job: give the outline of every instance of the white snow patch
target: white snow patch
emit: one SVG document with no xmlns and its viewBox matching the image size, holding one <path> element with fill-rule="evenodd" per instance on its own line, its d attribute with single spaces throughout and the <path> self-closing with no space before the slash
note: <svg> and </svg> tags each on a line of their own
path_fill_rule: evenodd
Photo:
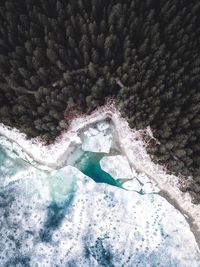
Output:
<svg viewBox="0 0 200 267">
<path fill-rule="evenodd" d="M 4 136 L 12 142 L 13 141 L 21 147 L 25 153 L 31 157 L 34 161 L 47 167 L 53 169 L 55 169 L 63 166 L 68 155 L 71 151 L 74 148 L 69 145 L 76 144 L 81 144 L 81 140 L 78 135 L 80 130 L 88 125 L 89 125 L 98 121 L 102 121 L 108 118 L 111 114 L 109 111 L 110 107 L 108 108 L 105 107 L 102 113 L 102 107 L 95 112 L 94 112 L 89 116 L 84 116 L 77 118 L 73 120 L 68 131 L 62 133 L 62 134 L 54 144 L 48 145 L 43 144 L 36 138 L 31 139 L 27 139 L 26 135 L 15 128 L 12 128 L 1 123 L 0 124 L 0 135 Z M 103 123 L 102 126 L 102 130 L 106 130 L 107 124 Z"/>
<path fill-rule="evenodd" d="M 199 250 L 194 237 L 186 220 L 183 215 L 159 195 L 141 195 L 134 192 L 128 192 L 119 188 L 104 184 L 98 184 L 84 175 L 76 169 L 69 166 L 61 170 L 62 174 L 60 178 L 60 173 L 54 172 L 48 182 L 44 183 L 44 179 L 35 179 L 32 183 L 32 188 L 39 191 L 38 193 L 39 197 L 34 201 L 35 194 L 31 197 L 27 198 L 24 193 L 24 183 L 21 183 L 21 190 L 12 205 L 12 209 L 6 218 L 2 217 L 1 220 L 9 221 L 9 233 L 6 232 L 7 223 L 3 223 L 0 231 L 2 235 L 0 242 L 4 254 L 11 255 L 11 248 L 6 249 L 6 241 L 11 230 L 10 226 L 14 225 L 18 231 L 20 236 L 28 230 L 34 233 L 34 237 L 39 235 L 41 229 L 48 231 L 48 228 L 44 228 L 46 220 L 46 205 L 45 198 L 51 198 L 52 193 L 58 203 L 64 199 L 61 197 L 71 192 L 71 184 L 65 186 L 66 179 L 70 176 L 71 181 L 77 178 L 76 188 L 73 192 L 73 198 L 62 218 L 61 223 L 50 232 L 52 235 L 52 241 L 48 242 L 42 242 L 37 238 L 27 236 L 26 240 L 22 242 L 22 246 L 28 242 L 31 253 L 30 266 L 38 262 L 47 266 L 59 265 L 62 259 L 63 266 L 67 266 L 70 262 L 78 264 L 78 266 L 93 266 L 95 267 L 103 265 L 101 260 L 107 251 L 109 251 L 110 259 L 104 263 L 108 266 L 134 266 L 136 261 L 142 260 L 138 266 L 155 266 L 158 262 L 163 266 L 189 266 L 198 267 L 199 259 Z M 85 258 L 85 247 L 90 253 Z M 30 206 L 34 204 L 33 208 L 29 209 L 25 205 Z M 57 183 L 61 179 L 62 186 Z M 54 216 L 54 211 L 48 214 Z M 39 185 L 38 180 L 42 180 Z M 48 188 L 47 193 L 44 188 Z"/>
<path fill-rule="evenodd" d="M 107 122 L 99 122 L 97 125 L 97 127 L 100 132 L 104 132 L 110 128 L 110 124 Z"/>
<path fill-rule="evenodd" d="M 123 183 L 122 187 L 127 190 L 130 191 L 135 191 L 140 192 L 142 188 L 142 187 L 138 180 L 137 179 L 134 179 L 127 181 Z"/>
<path fill-rule="evenodd" d="M 151 182 L 151 181 L 148 177 L 148 176 L 143 173 L 138 173 L 137 177 L 143 185 L 144 184 Z"/>
<path fill-rule="evenodd" d="M 145 183 L 142 187 L 142 190 L 144 194 L 158 193 L 160 191 L 158 187 L 154 186 L 151 182 L 147 182 L 149 183 Z"/>
</svg>

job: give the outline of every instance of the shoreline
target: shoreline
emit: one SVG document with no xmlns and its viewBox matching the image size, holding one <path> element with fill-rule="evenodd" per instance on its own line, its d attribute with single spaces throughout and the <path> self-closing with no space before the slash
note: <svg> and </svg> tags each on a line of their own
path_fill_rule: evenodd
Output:
<svg viewBox="0 0 200 267">
<path fill-rule="evenodd" d="M 43 165 L 51 170 L 52 169 L 58 169 L 62 167 L 68 155 L 72 152 L 75 145 L 80 144 L 81 141 L 79 135 L 80 131 L 91 124 L 103 120 L 110 119 L 114 126 L 116 138 L 122 152 L 127 158 L 131 167 L 137 171 L 145 174 L 153 181 L 160 190 L 159 194 L 163 197 L 183 214 L 188 222 L 200 249 L 200 205 L 196 205 L 191 202 L 191 196 L 187 193 L 182 193 L 178 187 L 179 183 L 179 177 L 169 174 L 167 174 L 162 166 L 154 163 L 151 159 L 146 150 L 146 145 L 141 134 L 141 131 L 132 130 L 125 119 L 121 117 L 120 113 L 113 105 L 107 104 L 107 105 L 100 107 L 90 115 L 86 116 L 82 116 L 73 120 L 68 130 L 63 132 L 57 139 L 54 144 L 48 145 L 43 145 L 37 138 L 28 140 L 24 134 L 19 132 L 17 129 L 13 129 L 2 124 L 0 124 L 0 135 L 4 136 L 9 140 L 19 145 L 26 154 L 36 162 Z M 148 131 L 145 132 L 152 138 Z"/>
<path fill-rule="evenodd" d="M 55 143 L 49 145 L 45 145 L 41 143 L 41 141 L 36 138 L 28 139 L 27 140 L 26 135 L 15 128 L 8 127 L 0 123 L 0 136 L 4 136 L 10 141 L 15 143 L 21 147 L 26 154 L 36 162 L 40 164 L 44 165 L 51 169 L 56 169 L 61 168 L 64 163 L 65 159 L 68 155 L 73 149 L 74 145 L 80 144 L 81 140 L 79 136 L 79 132 L 86 127 L 91 124 L 103 120 L 108 119 L 109 117 L 108 107 L 106 107 L 103 113 L 100 108 L 87 117 L 83 116 L 79 118 L 75 118 L 71 123 L 70 127 L 67 131 L 63 131 L 59 137 L 55 141 Z"/>
<path fill-rule="evenodd" d="M 147 152 L 146 147 L 147 146 L 143 139 L 140 131 L 131 129 L 128 124 L 128 123 L 124 118 L 120 118 L 120 114 L 117 110 L 112 119 L 113 121 L 120 146 L 123 153 L 127 158 L 131 167 L 133 167 L 138 173 L 143 173 L 149 177 L 155 184 L 160 190 L 158 194 L 165 198 L 166 200 L 183 214 L 190 226 L 190 228 L 194 235 L 197 243 L 200 249 L 200 205 L 193 204 L 191 201 L 192 199 L 188 192 L 182 192 L 179 188 L 179 177 L 171 174 L 167 174 L 163 166 L 154 163 Z M 148 129 L 145 134 L 149 134 Z M 148 135 L 152 138 L 154 136 Z"/>
</svg>

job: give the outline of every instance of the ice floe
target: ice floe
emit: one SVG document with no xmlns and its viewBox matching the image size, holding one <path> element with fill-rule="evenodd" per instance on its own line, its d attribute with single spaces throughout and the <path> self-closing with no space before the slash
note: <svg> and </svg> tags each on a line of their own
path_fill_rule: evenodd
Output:
<svg viewBox="0 0 200 267">
<path fill-rule="evenodd" d="M 92 124 L 109 119 L 112 123 L 114 130 L 119 142 L 120 146 L 123 151 L 123 155 L 126 155 L 137 171 L 145 173 L 150 179 L 155 181 L 160 190 L 166 192 L 172 201 L 175 201 L 176 205 L 180 207 L 191 218 L 190 222 L 191 226 L 199 238 L 200 240 L 200 205 L 196 205 L 191 202 L 191 194 L 181 192 L 179 188 L 179 177 L 167 174 L 165 169 L 158 164 L 155 164 L 147 153 L 146 144 L 142 137 L 144 133 L 149 134 L 150 138 L 154 138 L 151 133 L 151 129 L 147 127 L 146 131 L 134 130 L 130 128 L 127 121 L 123 118 L 113 102 L 109 102 L 105 105 L 100 107 L 89 115 L 87 116 L 81 116 L 73 120 L 68 131 L 63 132 L 56 142 L 50 146 L 46 146 L 36 139 L 27 140 L 26 136 L 18 131 L 17 129 L 0 124 L 0 134 L 7 137 L 10 140 L 18 143 L 29 156 L 34 159 L 35 162 L 42 164 L 45 169 L 55 169 L 62 167 L 65 162 L 67 157 L 71 152 L 72 145 L 80 144 L 81 140 L 78 136 L 80 131 Z M 96 126 L 100 132 L 108 126 L 103 123 L 101 126 Z"/>
<path fill-rule="evenodd" d="M 142 192 L 145 194 L 158 193 L 160 191 L 159 188 L 152 183 L 150 182 L 145 183 L 142 187 Z"/>
<path fill-rule="evenodd" d="M 117 155 L 113 156 L 104 156 L 100 161 L 100 165 L 103 170 L 108 173 L 115 179 L 128 179 L 133 178 L 133 174 L 127 158 L 121 155 Z"/>
<path fill-rule="evenodd" d="M 22 265 L 34 267 L 69 266 L 114 266 L 118 267 L 125 266 L 129 267 L 136 266 L 140 267 L 147 266 L 162 266 L 167 267 L 171 266 L 184 267 L 190 266 L 199 267 L 200 255 L 194 236 L 184 216 L 164 199 L 158 195 L 142 195 L 105 184 L 98 184 L 84 175 L 75 168 L 68 166 L 57 172 L 53 172 L 45 179 L 39 175 L 37 179 L 24 181 L 20 180 L 2 190 L 0 200 L 1 224 L 0 233 L 1 237 L 0 242 L 0 259 L 2 266 L 13 266 Z M 35 170 L 37 176 L 39 170 Z"/>
<path fill-rule="evenodd" d="M 110 151 L 111 146 L 112 142 L 112 133 L 109 124 L 106 122 L 101 122 L 94 128 L 95 127 L 91 127 L 83 132 L 82 139 L 82 148 L 85 152 L 86 151 L 101 153 L 109 153 Z"/>
<path fill-rule="evenodd" d="M 142 174 L 141 172 L 137 174 L 137 178 L 139 179 L 142 184 L 150 183 L 151 181 L 148 176 L 143 173 Z"/>
<path fill-rule="evenodd" d="M 188 266 L 199 267 L 200 253 L 196 241 L 184 216 L 163 198 L 156 194 L 148 194 L 153 191 L 148 180 L 143 179 L 144 184 L 137 180 L 139 176 L 123 183 L 124 188 L 138 192 L 127 191 L 105 184 L 98 184 L 74 167 L 68 166 L 49 172 L 45 172 L 27 163 L 21 165 L 20 170 L 14 167 L 21 162 L 20 157 L 11 150 L 8 150 L 1 160 L 2 166 L 10 170 L 14 169 L 13 173 L 6 174 L 2 179 L 7 179 L 7 185 L 0 188 L 0 237 L 1 261 L 2 266 L 14 266 L 22 264 L 33 267 L 70 266 L 136 266 L 140 267 L 147 266 L 171 266 L 184 267 Z M 127 176 L 134 173 L 126 165 L 126 159 L 120 155 L 113 157 L 107 156 L 103 158 L 106 164 L 108 158 L 109 173 L 113 174 L 113 170 L 119 169 L 118 178 L 123 178 L 123 170 Z M 147 194 L 139 194 L 141 189 Z M 119 162 L 124 163 L 121 168 Z"/>
<path fill-rule="evenodd" d="M 163 254 L 156 249 L 150 254 L 143 249 L 143 254 L 133 254 L 140 251 L 140 245 L 134 247 L 130 245 L 131 249 L 135 248 L 134 253 L 122 248 L 127 247 L 124 239 L 117 239 L 120 235 L 119 231 L 113 231 L 113 240 L 109 236 L 111 228 L 100 227 L 98 231 L 103 233 L 96 236 L 96 231 L 99 221 L 104 220 L 114 221 L 112 227 L 123 228 L 127 230 L 126 239 L 129 234 L 128 225 L 134 228 L 134 220 L 122 222 L 123 214 L 128 214 L 131 220 L 131 214 L 136 212 L 136 217 L 140 216 L 140 212 L 149 208 L 140 205 L 142 199 L 149 197 L 147 201 L 153 202 L 158 196 L 150 193 L 155 192 L 156 188 L 152 189 L 152 180 L 156 181 L 162 190 L 166 190 L 192 219 L 191 225 L 199 226 L 199 205 L 192 205 L 190 195 L 181 193 L 177 186 L 178 177 L 167 175 L 159 165 L 155 165 L 147 154 L 144 142 L 137 131 L 131 131 L 127 123 L 120 116 L 119 112 L 113 112 L 110 116 L 115 125 L 115 129 L 119 136 L 119 140 L 124 153 L 137 170 L 136 174 L 137 178 L 123 183 L 124 188 L 135 191 L 141 187 L 135 181 L 139 180 L 144 194 L 137 202 L 137 211 L 129 209 L 126 201 L 123 197 L 125 193 L 130 194 L 137 194 L 114 188 L 114 194 L 108 185 L 98 185 L 98 189 L 103 188 L 105 194 L 109 193 L 119 199 L 118 205 L 119 217 L 112 217 L 108 210 L 104 207 L 102 213 L 95 215 L 97 211 L 92 208 L 93 202 L 100 201 L 96 183 L 88 183 L 86 178 L 80 178 L 76 181 L 77 189 L 73 194 L 68 211 L 69 217 L 64 216 L 63 220 L 59 221 L 65 209 L 60 208 L 60 204 L 64 201 L 68 189 L 58 193 L 62 188 L 56 186 L 57 180 L 53 182 L 55 190 L 48 187 L 51 183 L 47 183 L 45 177 L 40 176 L 40 171 L 33 175 L 29 168 L 24 172 L 17 169 L 15 174 L 8 172 L 16 163 L 5 160 L 0 172 L 0 181 L 7 179 L 7 186 L 1 189 L 0 195 L 1 207 L 7 207 L 12 200 L 15 204 L 15 208 L 9 212 L 0 208 L 1 216 L 0 225 L 4 225 L 4 215 L 10 218 L 6 221 L 9 225 L 0 229 L 1 235 L 7 232 L 7 238 L 0 240 L 0 249 L 4 249 L 0 256 L 0 262 L 12 266 L 16 265 L 13 260 L 9 262 L 6 255 L 13 259 L 17 258 L 20 266 L 20 259 L 24 262 L 28 259 L 32 266 L 51 266 L 57 264 L 57 266 L 92 266 L 110 266 L 143 266 L 150 262 L 156 266 L 158 257 L 162 259 L 161 266 L 199 266 L 199 251 L 196 247 L 193 234 L 190 230 L 186 221 L 176 224 L 177 219 L 167 208 L 164 214 L 165 204 L 157 207 L 163 214 L 167 231 L 162 228 L 157 231 L 168 240 L 171 249 L 165 254 L 167 244 L 162 242 Z M 68 133 L 64 133 L 62 138 L 54 145 L 45 147 L 40 143 L 33 140 L 26 140 L 25 136 L 15 130 L 0 126 L 0 133 L 15 141 L 33 158 L 42 164 L 55 168 L 62 167 L 68 154 L 69 144 L 80 144 L 81 140 L 78 136 L 79 130 L 101 118 L 105 119 L 107 115 L 101 111 L 87 118 L 81 118 L 72 122 L 72 129 Z M 87 138 L 99 135 L 100 138 L 109 132 L 109 127 L 103 123 L 101 127 L 97 125 L 86 134 Z M 4 247 L 14 229 L 13 236 L 21 237 L 21 250 L 15 247 L 15 241 L 10 241 L 9 246 Z M 78 199 L 77 202 L 73 202 L 76 198 L 82 183 L 87 187 L 85 198 Z M 81 227 L 85 227 L 86 237 L 91 236 L 86 246 L 75 241 L 78 235 L 85 243 L 85 234 L 80 234 Z M 62 234 L 62 228 L 64 221 L 70 227 L 65 239 L 59 238 Z M 112 135 L 108 143 L 108 148 L 103 150 L 103 142 L 97 152 L 109 153 L 112 141 Z M 177 240 L 168 235 L 171 220 L 175 225 L 172 231 Z M 183 231 L 175 228 L 180 226 L 184 225 L 183 229 L 186 233 L 186 237 L 182 239 Z M 18 226 L 15 222 L 15 215 L 17 223 L 21 219 L 23 227 L 19 226 L 20 230 L 16 230 Z M 58 227 L 47 227 L 52 221 L 57 222 Z M 27 247 L 36 256 L 26 256 Z M 73 227 L 73 222 L 81 221 L 78 229 Z M 160 218 L 156 211 L 157 226 L 160 226 Z M 110 262 L 102 262 L 103 255 L 110 259 Z M 184 248 L 187 254 L 184 259 L 181 255 Z M 108 205 L 112 209 L 115 204 L 115 200 Z M 130 238 L 140 236 L 140 230 Z M 54 245 L 49 241 L 48 236 L 53 237 Z M 143 238 L 148 241 L 149 230 Z M 136 203 L 132 195 L 131 195 L 130 203 Z M 72 209 L 77 210 L 76 215 L 70 213 Z M 80 203 L 84 202 L 84 209 L 82 210 Z M 116 249 L 116 241 L 121 245 Z M 10 183 L 6 176 L 7 174 L 11 178 Z M 9 232 L 13 221 L 14 228 Z M 96 202 L 94 208 L 100 209 Z M 97 217 L 96 221 L 92 219 L 93 215 Z M 32 242 L 38 242 L 35 248 Z M 18 158 L 13 154 L 13 161 Z M 80 255 L 80 262 L 75 255 Z M 89 255 L 87 261 L 83 256 Z M 179 244 L 180 241 L 189 245 Z M 96 146 L 94 138 L 92 145 Z M 155 213 L 155 208 L 149 206 Z M 66 255 L 71 255 L 67 261 Z M 144 175 L 137 174 L 144 171 Z M 149 222 L 144 229 L 148 229 Z M 79 251 L 74 245 L 80 247 Z M 87 215 L 83 215 L 87 209 Z M 26 239 L 26 235 L 32 238 Z M 190 257 L 188 251 L 192 251 Z M 190 260 L 194 255 L 194 261 Z M 39 242 L 40 236 L 43 241 Z M 121 254 L 125 255 L 122 260 Z M 135 176 L 132 168 L 133 178 Z M 177 212 L 176 208 L 170 206 Z M 173 245 L 169 242 L 175 241 Z M 38 193 L 33 195 L 33 191 Z M 137 263 L 133 262 L 133 257 Z M 10 247 L 14 250 L 9 251 Z M 180 251 L 176 250 L 181 247 Z"/>
<path fill-rule="evenodd" d="M 123 188 L 130 191 L 134 191 L 141 192 L 142 188 L 142 187 L 139 181 L 135 178 L 130 180 L 129 180 L 123 183 L 122 186 Z"/>
</svg>

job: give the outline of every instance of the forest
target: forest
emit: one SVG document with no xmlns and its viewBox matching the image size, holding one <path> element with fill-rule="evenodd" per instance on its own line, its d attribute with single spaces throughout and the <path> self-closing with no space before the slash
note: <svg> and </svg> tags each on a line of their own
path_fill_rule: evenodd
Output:
<svg viewBox="0 0 200 267">
<path fill-rule="evenodd" d="M 200 15 L 200 1 L 189 0 L 125 0 L 23 0 L 2 0 L 0 6 L 0 122 L 10 126 L 16 127 L 30 138 L 39 136 L 48 143 L 53 142 L 60 132 L 68 126 L 70 122 L 66 119 L 78 113 L 88 114 L 99 106 L 104 104 L 107 97 L 114 98 L 123 116 L 127 118 L 131 128 L 141 129 L 150 126 L 160 144 L 150 143 L 148 150 L 155 162 L 166 165 L 169 172 L 183 175 L 184 184 L 182 191 L 190 191 L 193 198 L 194 203 L 200 203 Z"/>
</svg>

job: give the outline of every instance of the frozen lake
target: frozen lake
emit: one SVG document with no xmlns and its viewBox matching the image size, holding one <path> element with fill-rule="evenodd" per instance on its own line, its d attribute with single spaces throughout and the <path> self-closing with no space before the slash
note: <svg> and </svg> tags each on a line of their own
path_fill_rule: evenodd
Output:
<svg viewBox="0 0 200 267">
<path fill-rule="evenodd" d="M 0 136 L 0 267 L 11 266 L 77 267 L 114 266 L 124 267 L 147 266 L 186 267 L 191 266 L 200 267 L 200 253 L 194 236 L 184 216 L 174 207 L 159 195 L 149 179 L 141 174 L 137 174 L 131 167 L 118 148 L 110 125 L 105 122 L 100 122 L 83 131 L 80 135 L 82 143 L 76 147 L 61 169 L 53 171 L 44 171 L 36 164 L 30 163 L 24 160 L 23 152 L 16 152 L 11 142 Z"/>
</svg>

